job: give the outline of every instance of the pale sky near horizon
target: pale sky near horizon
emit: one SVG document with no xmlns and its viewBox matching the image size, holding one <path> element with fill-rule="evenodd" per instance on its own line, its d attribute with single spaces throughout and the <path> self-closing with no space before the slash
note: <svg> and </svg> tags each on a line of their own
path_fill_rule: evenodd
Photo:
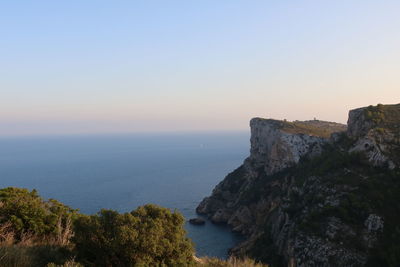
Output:
<svg viewBox="0 0 400 267">
<path fill-rule="evenodd" d="M 400 102 L 400 1 L 341 0 L 333 1 L 237 1 L 233 0 L 175 1 L 106 1 L 99 0 L 77 1 L 16 1 L 0 2 L 0 136 L 42 134 L 94 133 L 237 130 L 247 130 L 250 117 L 261 117 L 295 120 L 319 119 L 346 123 L 348 109 L 380 103 L 391 104 Z"/>
</svg>

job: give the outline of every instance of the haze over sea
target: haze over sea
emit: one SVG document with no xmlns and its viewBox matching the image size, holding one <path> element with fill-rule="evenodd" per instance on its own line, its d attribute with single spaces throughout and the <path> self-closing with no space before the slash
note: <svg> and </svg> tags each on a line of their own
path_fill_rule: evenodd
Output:
<svg viewBox="0 0 400 267">
<path fill-rule="evenodd" d="M 216 184 L 223 179 L 226 174 L 239 166 L 248 154 L 249 148 L 249 134 L 245 132 L 221 132 L 213 133 L 107 135 L 67 136 L 6 137 L 0 138 L 0 187 L 15 186 L 38 190 L 43 197 L 56 199 L 87 214 L 92 214 L 103 208 L 112 209 L 122 212 L 130 211 L 141 205 L 148 203 L 155 203 L 171 209 L 177 209 L 188 219 L 195 216 L 195 208 L 204 197 L 209 195 Z M 194 241 L 198 256 L 214 256 L 223 258 L 227 256 L 227 250 L 240 240 L 240 236 L 232 233 L 227 227 L 215 225 L 209 222 L 204 226 L 194 226 L 187 223 L 186 227 L 189 237 Z"/>
</svg>

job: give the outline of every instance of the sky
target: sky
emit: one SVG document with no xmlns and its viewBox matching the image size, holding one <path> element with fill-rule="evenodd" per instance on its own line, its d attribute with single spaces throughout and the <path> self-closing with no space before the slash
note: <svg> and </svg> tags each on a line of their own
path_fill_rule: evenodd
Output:
<svg viewBox="0 0 400 267">
<path fill-rule="evenodd" d="M 380 103 L 387 104 L 400 103 L 400 1 L 339 0 L 331 1 L 314 0 L 246 1 L 227 0 L 177 1 L 172 0 L 126 1 L 79 0 L 57 1 L 16 1 L 0 1 L 0 136 L 56 134 L 209 131 L 248 130 L 249 119 L 256 117 L 295 120 L 318 119 L 346 123 L 349 109 Z"/>
</svg>

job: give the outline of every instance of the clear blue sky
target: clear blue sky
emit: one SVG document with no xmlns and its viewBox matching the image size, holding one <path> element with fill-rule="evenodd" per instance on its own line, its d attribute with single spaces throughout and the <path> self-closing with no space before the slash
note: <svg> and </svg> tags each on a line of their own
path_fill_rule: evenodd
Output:
<svg viewBox="0 0 400 267">
<path fill-rule="evenodd" d="M 348 109 L 371 104 L 400 102 L 400 1 L 339 0 L 335 1 L 236 1 L 232 0 L 204 1 L 81 1 L 69 0 L 65 1 L 1 1 L 0 9 L 0 135 L 169 131 L 247 130 L 249 118 L 257 116 L 292 120 L 319 119 L 346 122 Z"/>
</svg>

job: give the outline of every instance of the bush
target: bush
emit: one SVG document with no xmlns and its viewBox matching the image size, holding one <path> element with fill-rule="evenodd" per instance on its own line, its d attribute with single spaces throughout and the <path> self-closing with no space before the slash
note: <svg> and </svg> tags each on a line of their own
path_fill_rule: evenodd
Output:
<svg viewBox="0 0 400 267">
<path fill-rule="evenodd" d="M 55 200 L 51 200 L 45 201 L 38 195 L 36 190 L 29 191 L 29 190 L 20 188 L 8 187 L 9 188 L 0 189 L 0 225 L 9 224 L 16 240 L 20 240 L 28 234 L 40 238 L 57 238 L 57 234 L 62 234 L 64 232 L 63 228 L 70 223 L 71 217 L 75 216 L 76 211 Z"/>
<path fill-rule="evenodd" d="M 187 266 L 193 264 L 193 256 L 194 252 L 191 242 L 185 237 L 186 233 L 183 228 L 184 218 L 177 212 L 172 213 L 170 210 L 154 205 L 146 205 L 128 213 L 121 214 L 115 211 L 109 210 L 102 210 L 96 215 L 80 217 L 75 223 L 75 235 L 74 240 L 79 260 L 87 266 Z"/>
</svg>

